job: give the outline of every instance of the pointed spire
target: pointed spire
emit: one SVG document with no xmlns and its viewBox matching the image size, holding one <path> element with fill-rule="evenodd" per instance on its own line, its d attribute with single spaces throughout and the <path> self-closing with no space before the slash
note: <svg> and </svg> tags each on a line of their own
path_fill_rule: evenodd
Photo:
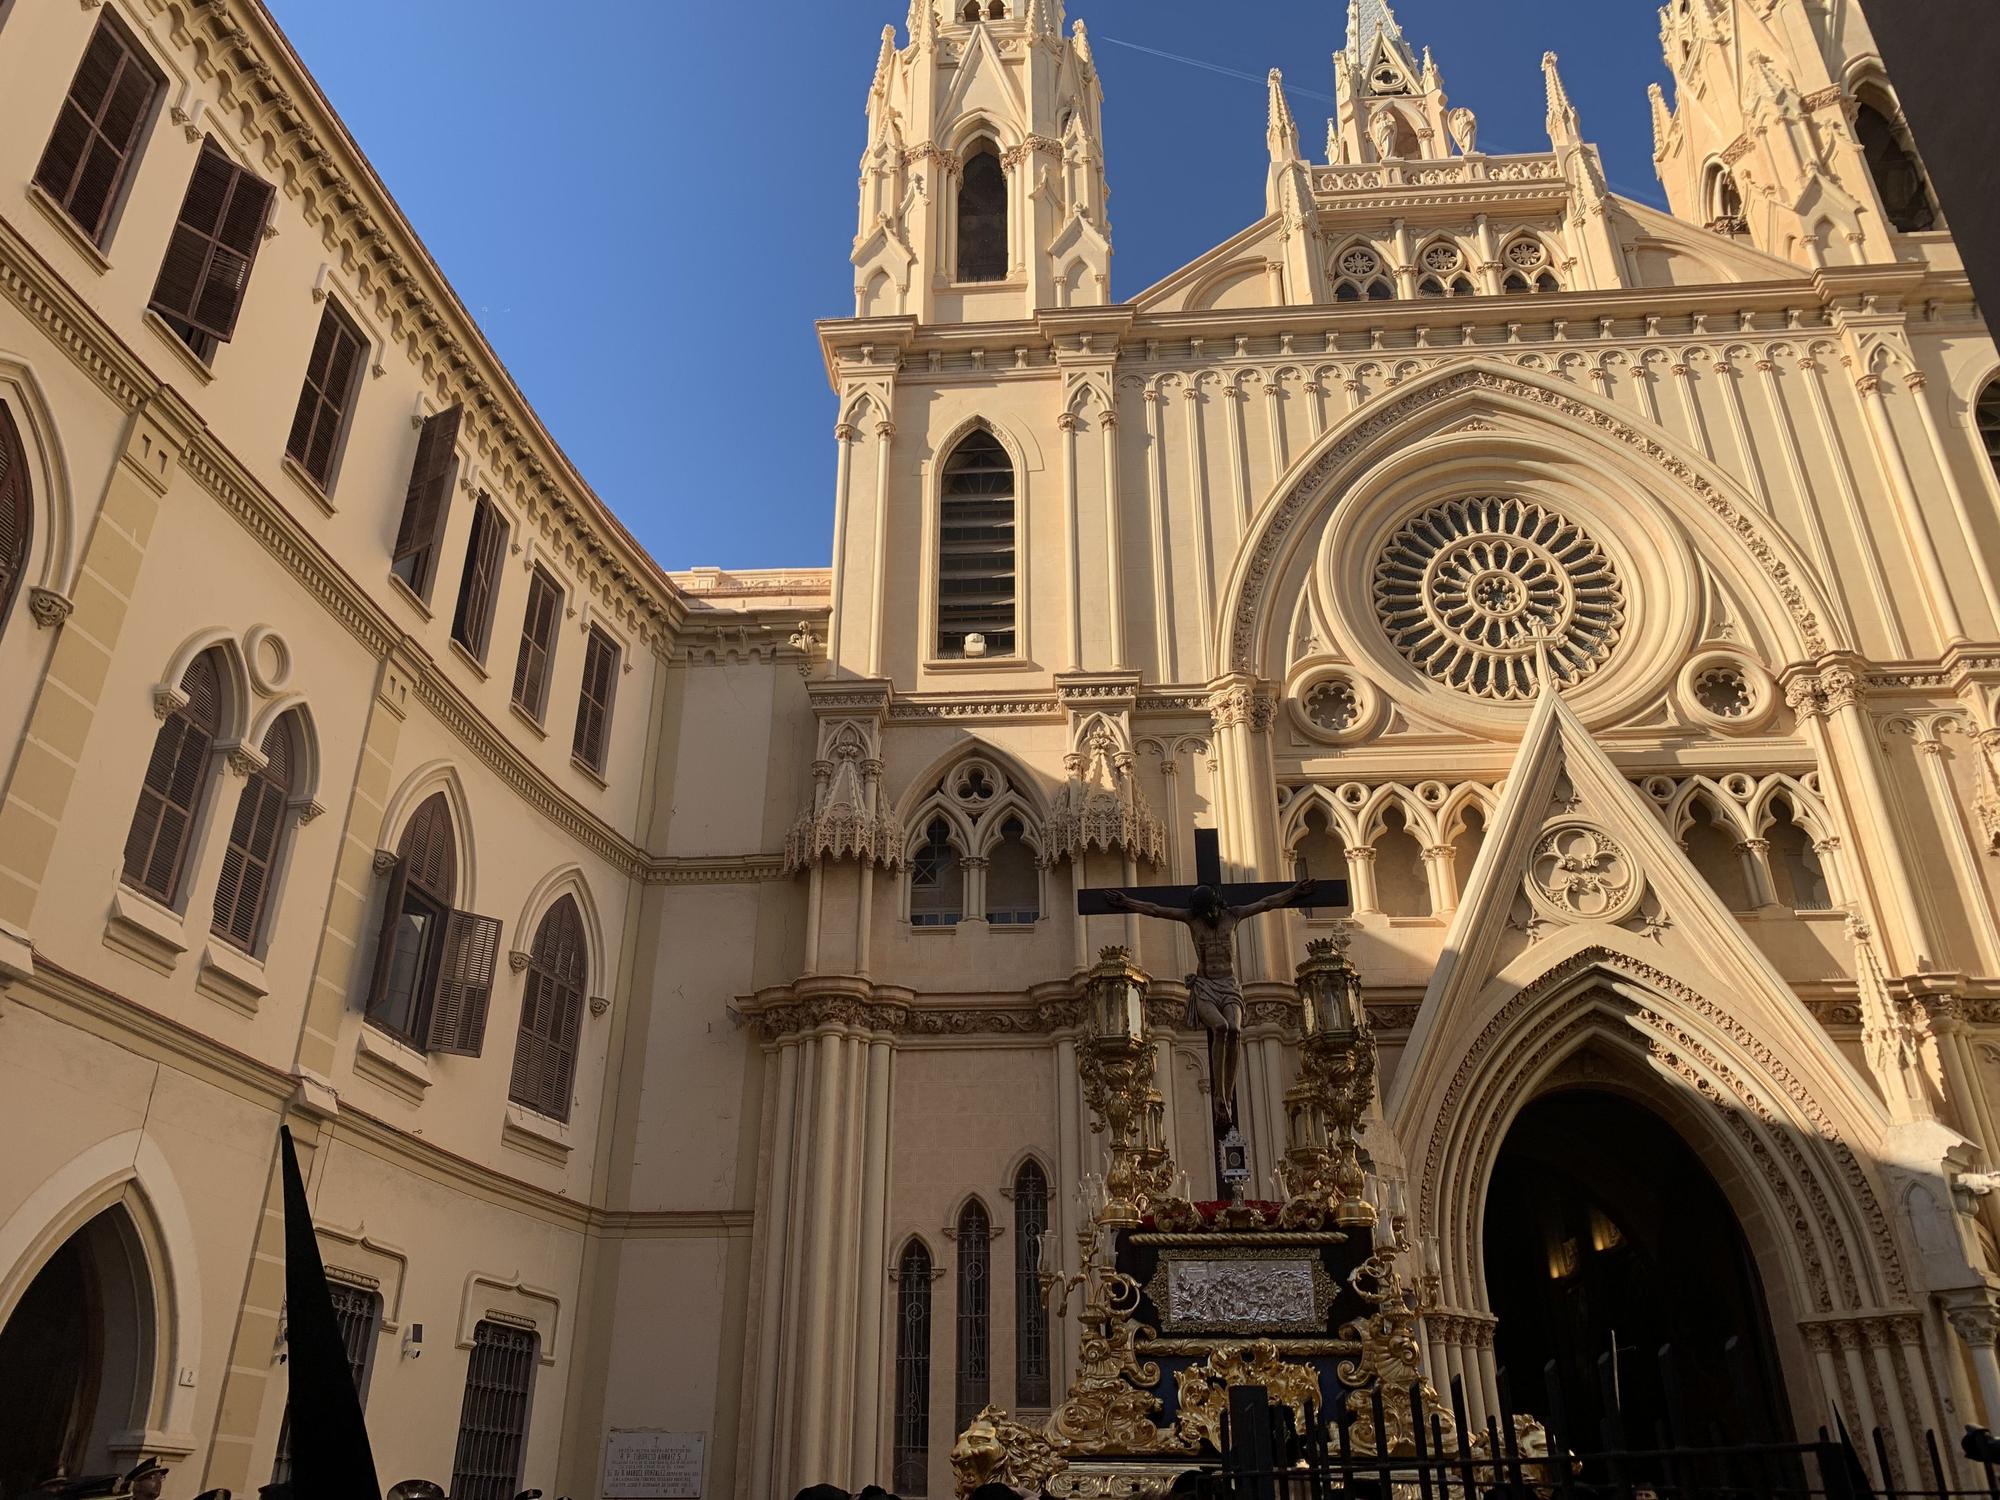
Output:
<svg viewBox="0 0 2000 1500">
<path fill-rule="evenodd" d="M 1025 16 L 1029 32 L 1039 35 L 1060 36 L 1063 22 L 1063 0 L 1028 0 Z"/>
<path fill-rule="evenodd" d="M 1378 36 L 1385 35 L 1397 42 L 1402 41 L 1402 33 L 1388 0 L 1348 0 L 1347 50 L 1364 61 Z"/>
<path fill-rule="evenodd" d="M 882 31 L 877 65 L 870 92 L 880 96 L 886 90 L 891 66 L 897 49 L 895 29 L 890 25 L 885 25 Z"/>
<path fill-rule="evenodd" d="M 1576 112 L 1570 101 L 1557 69 L 1557 55 L 1552 51 L 1544 53 L 1542 63 L 1547 95 L 1547 127 L 1552 143 L 1574 142 L 1579 139 L 1579 125 Z"/>
<path fill-rule="evenodd" d="M 936 17 L 931 0 L 911 0 L 906 21 L 906 32 L 911 45 L 920 45 L 935 38 Z"/>
<path fill-rule="evenodd" d="M 1648 89 L 1653 130 L 1653 154 L 1656 161 L 1666 156 L 1673 125 L 1673 119 L 1666 103 L 1661 85 L 1657 82 L 1652 82 Z"/>
<path fill-rule="evenodd" d="M 1283 89 L 1281 70 L 1273 68 L 1268 73 L 1268 108 L 1267 143 L 1272 164 L 1287 165 L 1299 159 L 1300 153 L 1299 131 Z"/>
<path fill-rule="evenodd" d="M 1430 49 L 1427 45 L 1423 50 L 1420 82 L 1423 89 L 1427 91 L 1435 91 L 1439 86 L 1439 75 Z"/>
<path fill-rule="evenodd" d="M 1087 30 L 1083 20 L 1079 17 L 1072 25 L 1072 50 L 1078 62 L 1086 67 L 1093 66 L 1094 62 L 1088 40 Z"/>
</svg>

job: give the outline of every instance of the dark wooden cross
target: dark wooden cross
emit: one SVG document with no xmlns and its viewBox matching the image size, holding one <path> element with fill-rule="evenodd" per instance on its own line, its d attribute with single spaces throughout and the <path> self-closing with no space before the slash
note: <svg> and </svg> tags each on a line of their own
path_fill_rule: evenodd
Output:
<svg viewBox="0 0 2000 1500">
<path fill-rule="evenodd" d="M 1155 886 L 1125 889 L 1124 895 L 1162 905 L 1187 907 L 1197 886 L 1206 885 L 1215 890 L 1224 905 L 1242 906 L 1284 891 L 1293 882 L 1223 882 L 1217 830 L 1199 828 L 1195 829 L 1196 881 L 1190 885 Z M 1349 902 L 1349 889 L 1346 880 L 1320 880 L 1312 894 L 1299 896 L 1286 905 L 1298 908 L 1345 907 Z M 1105 900 L 1111 888 L 1082 888 L 1077 891 L 1077 912 L 1084 916 L 1121 914 Z"/>
</svg>

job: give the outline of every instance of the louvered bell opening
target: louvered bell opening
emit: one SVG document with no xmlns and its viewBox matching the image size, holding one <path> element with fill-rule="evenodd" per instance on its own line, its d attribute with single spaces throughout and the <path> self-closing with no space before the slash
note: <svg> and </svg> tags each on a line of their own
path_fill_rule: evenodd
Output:
<svg viewBox="0 0 2000 1500">
<path fill-rule="evenodd" d="M 1013 470 L 1005 450 L 990 433 L 977 432 L 961 443 L 945 466 L 940 521 L 938 653 L 945 658 L 968 655 L 967 636 L 983 637 L 983 649 L 970 653 L 997 656 L 1013 655 L 1015 644 L 1015 512 Z"/>
</svg>

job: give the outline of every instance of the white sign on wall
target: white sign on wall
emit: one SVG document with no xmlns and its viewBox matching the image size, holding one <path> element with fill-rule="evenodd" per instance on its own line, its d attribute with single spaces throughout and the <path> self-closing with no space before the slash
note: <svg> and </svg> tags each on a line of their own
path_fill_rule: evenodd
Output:
<svg viewBox="0 0 2000 1500">
<path fill-rule="evenodd" d="M 607 1432 L 603 1493 L 605 1500 L 700 1500 L 705 1474 L 705 1434 L 646 1428 L 612 1429 Z"/>
</svg>

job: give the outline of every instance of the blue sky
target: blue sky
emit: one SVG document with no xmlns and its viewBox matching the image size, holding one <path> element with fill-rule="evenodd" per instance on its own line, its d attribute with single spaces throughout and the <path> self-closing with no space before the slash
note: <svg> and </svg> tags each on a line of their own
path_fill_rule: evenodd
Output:
<svg viewBox="0 0 2000 1500">
<path fill-rule="evenodd" d="M 820 565 L 830 553 L 834 410 L 812 320 L 852 313 L 850 250 L 866 94 L 882 25 L 903 22 L 906 0 L 577 0 L 553 10 L 542 0 L 267 0 L 295 46 L 551 431 L 601 496 L 666 567 Z M 1091 29 L 1104 90 L 1115 296 L 1128 298 L 1261 216 L 1265 169 L 1263 76 L 1280 66 L 1309 152 L 1320 151 L 1332 90 L 1330 53 L 1343 43 L 1345 0 L 1070 0 Z M 1431 45 L 1453 101 L 1476 110 L 1486 151 L 1546 149 L 1539 55 L 1555 49 L 1586 134 L 1600 145 L 1614 189 L 1657 204 L 1645 84 L 1663 76 L 1654 5 L 1643 0 L 1558 0 L 1528 8 L 1482 0 L 1400 0 L 1396 15 L 1414 46 Z"/>
</svg>

